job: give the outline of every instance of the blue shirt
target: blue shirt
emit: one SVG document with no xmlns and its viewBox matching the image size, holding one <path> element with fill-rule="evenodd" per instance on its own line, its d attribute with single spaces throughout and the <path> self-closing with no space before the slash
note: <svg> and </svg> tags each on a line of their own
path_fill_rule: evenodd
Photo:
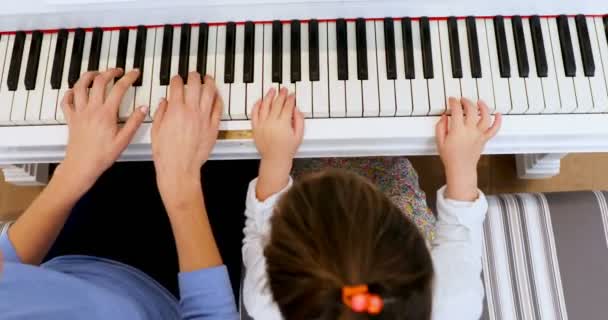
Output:
<svg viewBox="0 0 608 320">
<path fill-rule="evenodd" d="M 143 319 L 220 319 L 224 320 L 239 319 L 226 266 L 204 269 L 192 272 L 183 272 L 178 275 L 181 301 L 177 301 L 164 287 L 142 272 L 130 266 L 111 260 L 88 256 L 66 256 L 58 257 L 47 262 L 40 267 L 22 264 L 11 242 L 6 234 L 0 235 L 0 247 L 4 260 L 4 267 L 0 274 L 0 316 L 3 320 L 16 319 L 92 319 L 132 320 Z"/>
</svg>

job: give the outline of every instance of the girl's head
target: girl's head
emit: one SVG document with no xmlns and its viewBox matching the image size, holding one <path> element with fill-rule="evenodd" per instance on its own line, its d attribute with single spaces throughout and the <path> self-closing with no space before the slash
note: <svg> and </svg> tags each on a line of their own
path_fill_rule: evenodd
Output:
<svg viewBox="0 0 608 320">
<path fill-rule="evenodd" d="M 270 240 L 265 250 L 270 289 L 285 319 L 365 319 L 372 316 L 366 313 L 356 313 L 342 302 L 343 288 L 367 284 L 371 293 L 378 294 L 384 302 L 384 309 L 375 319 L 430 319 L 431 311 L 433 270 L 431 258 L 424 239 L 414 223 L 407 218 L 385 195 L 364 179 L 354 174 L 343 171 L 331 170 L 323 173 L 312 175 L 295 184 L 281 199 L 272 218 L 272 227 Z"/>
</svg>

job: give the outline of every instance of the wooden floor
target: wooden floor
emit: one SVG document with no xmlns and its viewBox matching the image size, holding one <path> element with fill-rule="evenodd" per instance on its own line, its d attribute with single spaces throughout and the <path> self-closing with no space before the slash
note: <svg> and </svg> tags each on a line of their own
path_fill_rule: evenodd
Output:
<svg viewBox="0 0 608 320">
<path fill-rule="evenodd" d="M 509 155 L 491 156 L 483 156 L 478 167 L 479 175 L 479 187 L 488 194 L 519 192 L 540 192 L 586 190 L 608 190 L 608 153 L 597 153 L 595 154 L 571 154 L 562 160 L 561 174 L 551 179 L 537 180 L 521 180 L 517 178 L 515 170 L 515 162 L 514 157 Z M 26 208 L 42 189 L 41 187 L 16 187 L 5 183 L 0 172 L 0 220 L 10 219 Z M 436 189 L 445 183 L 440 159 L 434 156 L 410 157 L 414 166 L 419 172 L 421 188 L 426 192 L 432 204 Z"/>
</svg>

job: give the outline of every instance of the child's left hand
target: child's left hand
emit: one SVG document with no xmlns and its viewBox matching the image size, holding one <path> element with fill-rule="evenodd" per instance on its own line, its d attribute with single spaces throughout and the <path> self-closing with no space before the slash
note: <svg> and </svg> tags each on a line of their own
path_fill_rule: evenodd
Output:
<svg viewBox="0 0 608 320">
<path fill-rule="evenodd" d="M 261 156 L 261 160 L 257 192 L 258 199 L 263 200 L 282 189 L 287 185 L 294 157 L 302 141 L 304 129 L 304 116 L 296 107 L 295 94 L 288 95 L 287 89 L 281 89 L 277 97 L 275 90 L 271 89 L 262 100 L 257 102 L 252 112 L 253 137 L 257 148 Z"/>
</svg>

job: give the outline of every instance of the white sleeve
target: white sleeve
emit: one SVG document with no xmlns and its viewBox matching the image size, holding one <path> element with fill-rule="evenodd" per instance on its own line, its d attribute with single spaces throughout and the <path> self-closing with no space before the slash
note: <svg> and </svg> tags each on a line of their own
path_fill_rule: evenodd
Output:
<svg viewBox="0 0 608 320">
<path fill-rule="evenodd" d="M 279 310 L 272 296 L 267 279 L 266 266 L 266 261 L 263 252 L 269 237 L 270 229 L 270 220 L 276 203 L 281 195 L 291 187 L 292 181 L 290 177 L 288 185 L 282 190 L 262 202 L 258 201 L 256 194 L 256 190 L 257 178 L 250 183 L 246 201 L 246 221 L 244 231 L 244 243 L 242 252 L 246 273 L 243 286 L 243 303 L 248 313 L 253 319 L 274 320 L 281 320 L 282 318 Z"/>
<path fill-rule="evenodd" d="M 480 190 L 478 199 L 472 202 L 456 201 L 444 198 L 445 185 L 437 193 L 437 204 L 438 218 L 436 236 L 432 243 L 432 255 L 435 271 L 435 278 L 433 304 L 433 320 L 454 319 L 479 319 L 482 313 L 484 289 L 481 277 L 482 265 L 481 261 L 482 249 L 482 228 L 488 208 L 487 200 Z"/>
</svg>

